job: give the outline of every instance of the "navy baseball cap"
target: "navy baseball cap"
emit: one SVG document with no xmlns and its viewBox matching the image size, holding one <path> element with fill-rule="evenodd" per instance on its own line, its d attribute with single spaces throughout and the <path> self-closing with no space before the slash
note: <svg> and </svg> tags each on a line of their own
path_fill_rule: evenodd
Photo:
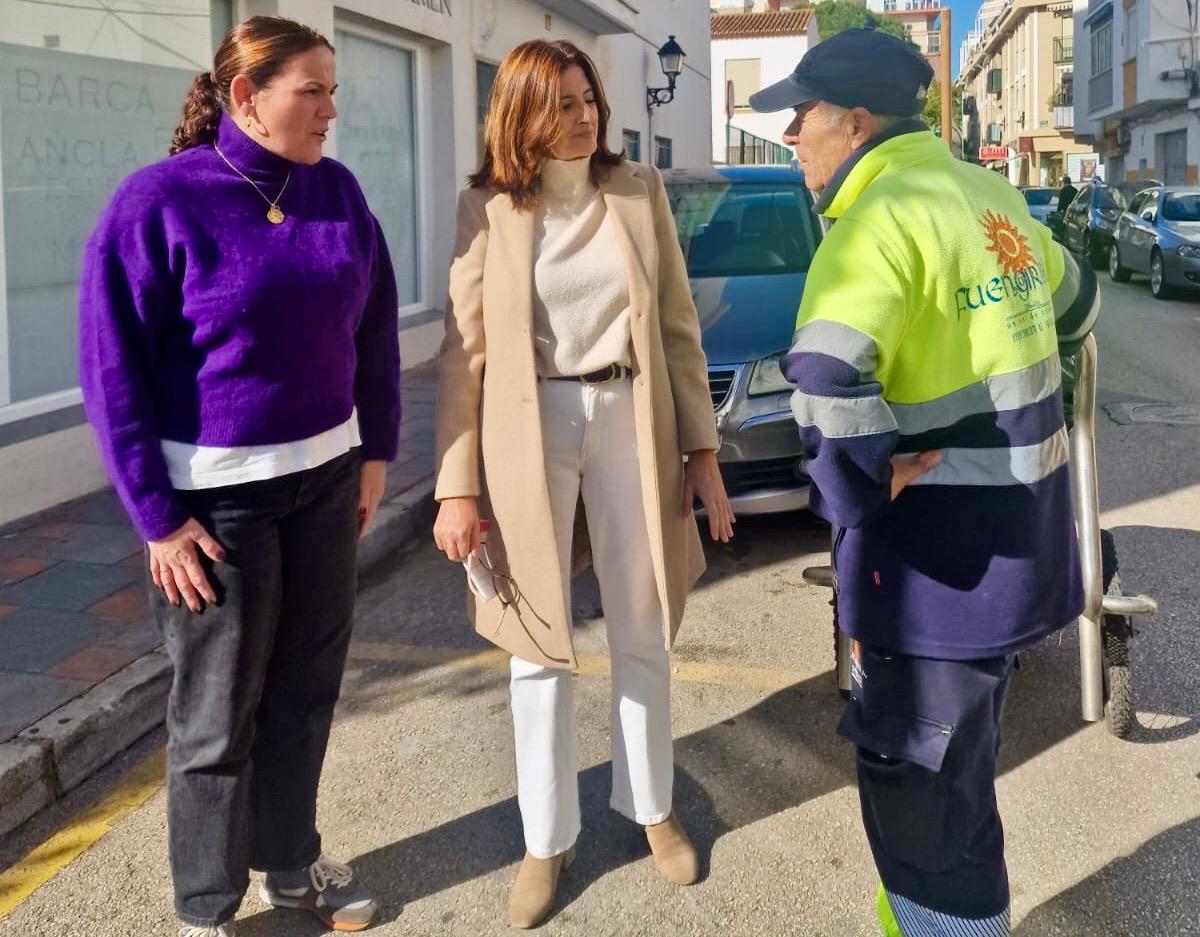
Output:
<svg viewBox="0 0 1200 937">
<path fill-rule="evenodd" d="M 872 29 L 852 28 L 838 33 L 809 49 L 790 76 L 750 96 L 749 104 L 757 112 L 773 112 L 795 108 L 813 101 L 821 100 L 843 107 L 863 107 L 875 115 L 914 116 L 923 110 L 933 69 L 911 43 Z"/>
</svg>

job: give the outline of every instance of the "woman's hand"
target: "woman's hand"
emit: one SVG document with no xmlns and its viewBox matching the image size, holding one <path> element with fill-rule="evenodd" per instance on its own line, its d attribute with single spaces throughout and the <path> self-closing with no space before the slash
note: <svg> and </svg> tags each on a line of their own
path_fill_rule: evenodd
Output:
<svg viewBox="0 0 1200 937">
<path fill-rule="evenodd" d="M 201 565 L 196 551 L 197 547 L 212 561 L 219 562 L 224 559 L 224 550 L 198 521 L 191 519 L 166 538 L 148 543 L 150 572 L 154 585 L 161 590 L 172 605 L 178 607 L 183 599 L 193 613 L 201 613 L 204 603 L 216 604 L 216 595 Z"/>
<path fill-rule="evenodd" d="M 360 493 L 358 517 L 360 539 L 364 536 L 372 522 L 385 491 L 387 462 L 380 460 L 367 460 L 362 463 L 361 468 Z"/>
<path fill-rule="evenodd" d="M 695 498 L 699 498 L 707 513 L 710 535 L 714 541 L 728 542 L 733 537 L 733 525 L 736 521 L 720 472 L 715 452 L 711 450 L 702 450 L 690 453 L 685 469 L 684 492 L 682 511 L 685 518 L 692 513 Z"/>
<path fill-rule="evenodd" d="M 477 551 L 479 544 L 479 515 L 476 497 L 445 498 L 441 503 L 434 527 L 434 537 L 436 545 L 451 561 L 460 562 Z"/>
</svg>

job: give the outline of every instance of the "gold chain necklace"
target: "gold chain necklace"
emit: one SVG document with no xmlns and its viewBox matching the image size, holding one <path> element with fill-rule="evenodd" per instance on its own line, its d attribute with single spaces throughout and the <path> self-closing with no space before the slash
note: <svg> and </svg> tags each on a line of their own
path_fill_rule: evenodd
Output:
<svg viewBox="0 0 1200 937">
<path fill-rule="evenodd" d="M 278 203 L 287 187 L 291 176 L 291 170 L 289 169 L 283 185 L 274 200 L 270 199 L 263 191 L 260 186 L 238 169 L 225 155 L 214 142 L 214 149 L 224 162 L 238 175 L 253 186 L 260 196 L 267 202 L 269 207 L 266 216 L 269 222 L 276 225 L 283 223 L 285 216 Z"/>
</svg>

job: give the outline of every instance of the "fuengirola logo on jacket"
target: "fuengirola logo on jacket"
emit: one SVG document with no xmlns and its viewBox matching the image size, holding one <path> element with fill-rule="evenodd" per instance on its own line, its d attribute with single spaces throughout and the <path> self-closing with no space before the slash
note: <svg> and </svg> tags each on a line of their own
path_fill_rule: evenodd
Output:
<svg viewBox="0 0 1200 937">
<path fill-rule="evenodd" d="M 986 238 L 986 249 L 995 255 L 1001 269 L 985 283 L 959 287 L 955 294 L 957 317 L 960 322 L 964 313 L 974 313 L 1003 302 L 1011 307 L 1007 322 L 1012 340 L 1018 343 L 1053 326 L 1053 318 L 1049 315 L 1050 301 L 1047 270 L 1036 257 L 1027 238 L 1009 218 L 988 210 L 979 221 Z"/>
</svg>

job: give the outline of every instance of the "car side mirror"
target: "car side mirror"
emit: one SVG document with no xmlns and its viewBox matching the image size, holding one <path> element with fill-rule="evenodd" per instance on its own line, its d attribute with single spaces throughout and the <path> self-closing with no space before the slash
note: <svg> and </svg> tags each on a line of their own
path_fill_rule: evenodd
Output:
<svg viewBox="0 0 1200 937">
<path fill-rule="evenodd" d="M 1140 217 L 1144 220 L 1150 222 L 1154 222 L 1155 218 L 1154 212 L 1151 210 L 1147 210 L 1142 213 Z"/>
</svg>

